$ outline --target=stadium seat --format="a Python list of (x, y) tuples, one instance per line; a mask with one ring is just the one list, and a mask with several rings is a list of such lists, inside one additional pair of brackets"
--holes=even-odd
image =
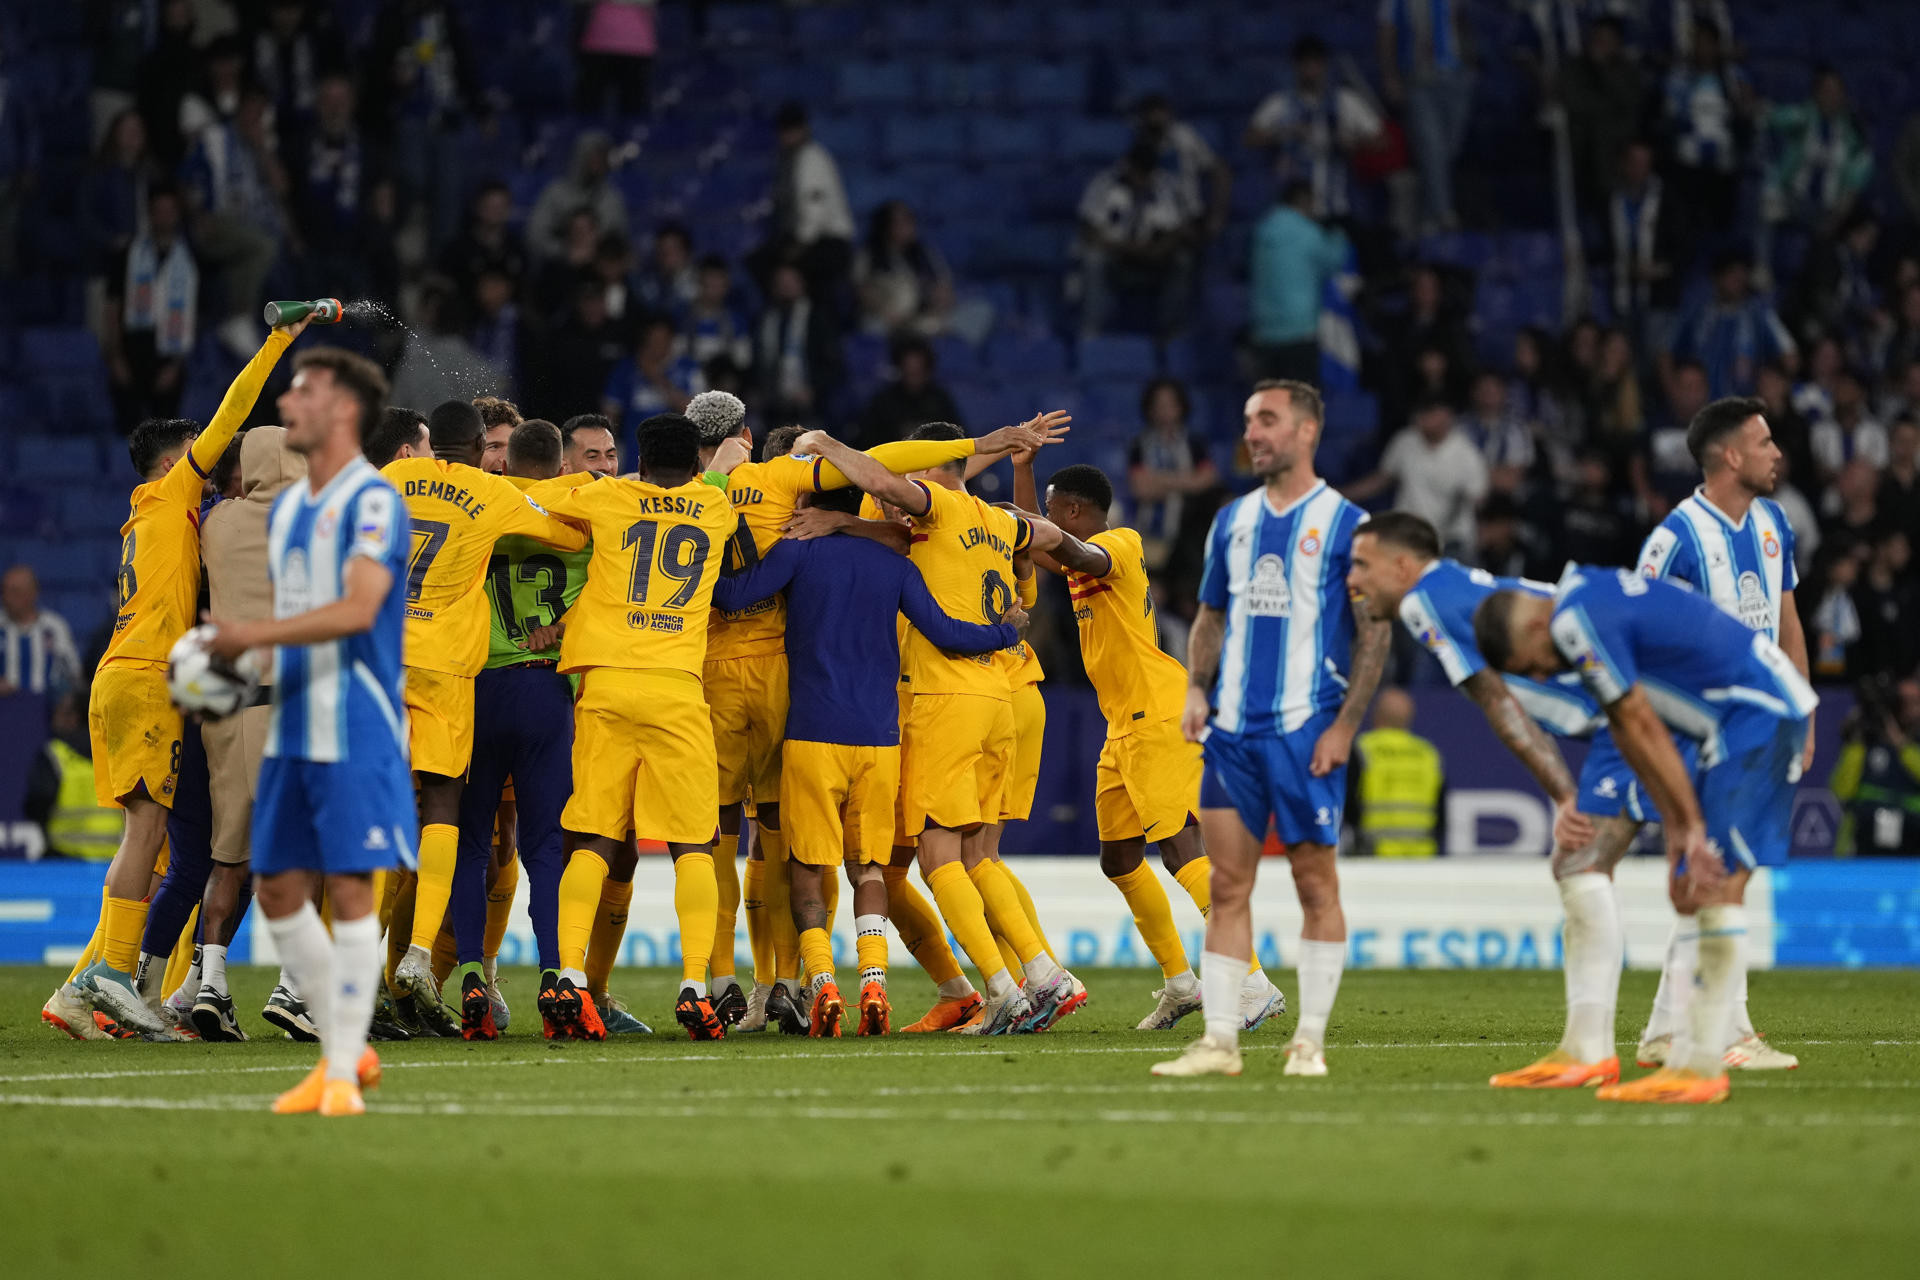
[(1174, 49), (1197, 50), (1208, 48), (1213, 39), (1211, 15), (1205, 8), (1197, 5), (1176, 6), (1131, 7), (1130, 35), (1133, 46), (1138, 50), (1153, 53)]
[(74, 479), (96, 480), (102, 475), (101, 456), (95, 438), (85, 434), (56, 436), (26, 435), (16, 440), (17, 478), (35, 482)]
[(1217, 27), (1216, 40), (1220, 48), (1232, 50), (1242, 55), (1256, 54), (1271, 58), (1286, 53), (1301, 32), (1292, 15), (1278, 13), (1271, 7), (1234, 8), (1234, 10), (1223, 15)]
[(1049, 155), (1051, 138), (1043, 118), (1034, 114), (1004, 114), (992, 116), (977, 116), (969, 119), (969, 154), (977, 163), (990, 164), (1006, 162), (1019, 163), (1040, 163)]
[(882, 40), (891, 48), (906, 51), (930, 49), (948, 50), (955, 47), (957, 33), (954, 7), (940, 4), (897, 3), (886, 6), (880, 11), (878, 24)]
[(966, 148), (965, 116), (957, 113), (937, 114), (910, 112), (889, 116), (883, 120), (881, 153), (884, 159), (895, 164), (916, 161), (955, 161), (961, 158)]
[(782, 7), (757, 3), (724, 3), (707, 6), (707, 42), (714, 47), (728, 49), (746, 46), (769, 46), (777, 43), (785, 36)]
[(1084, 380), (1127, 379), (1142, 381), (1156, 371), (1158, 363), (1153, 341), (1147, 337), (1135, 335), (1100, 335), (1081, 339), (1077, 354), (1077, 369)]
[(836, 82), (836, 97), (842, 105), (850, 107), (865, 107), (900, 106), (913, 100), (916, 91), (913, 68), (904, 61), (846, 61), (838, 66)]
[[(48, 503), (44, 495), (35, 489), (21, 486), (0, 488), (0, 534), (12, 538), (26, 536), (41, 532), (48, 523)], [(97, 509), (90, 509), (88, 528), (97, 528), (99, 513)]]
[(990, 61), (951, 59), (936, 59), (923, 64), (921, 71), (919, 100), (931, 108), (970, 107), (975, 109), (997, 105), (1003, 98), (1001, 67)]
[(1059, 61), (1025, 61), (1008, 64), (1004, 71), (1007, 99), (1013, 106), (1060, 109), (1080, 109), (1086, 105), (1089, 88), (1088, 64), (1080, 58)]
[(807, 6), (793, 9), (790, 20), (790, 36), (795, 45), (811, 53), (816, 51), (827, 58), (836, 58), (862, 46), (875, 34), (868, 10), (854, 6)]
[(86, 375), (104, 375), (104, 365), (97, 341), (91, 331), (81, 327), (31, 327), (22, 331), (19, 338), (19, 361), (22, 368), (32, 372), (68, 372)]
[(1115, 21), (1111, 10), (1099, 8), (1077, 8), (1063, 7), (1052, 9), (1047, 15), (1048, 40), (1056, 51), (1067, 53), (1090, 52), (1119, 43), (1121, 25)]
[(871, 114), (855, 112), (815, 114), (809, 122), (815, 138), (833, 154), (844, 170), (878, 153)]
[(940, 336), (932, 339), (931, 344), (934, 351), (939, 380), (944, 381), (950, 378), (970, 378), (982, 373), (980, 354), (976, 348), (962, 338), (951, 336)]
[(985, 353), (987, 366), (998, 376), (1056, 377), (1066, 374), (1068, 364), (1066, 348), (1056, 337), (1001, 331), (989, 337)]
[(1074, 117), (1064, 122), (1058, 134), (1059, 157), (1064, 161), (1075, 163), (1096, 162), (1103, 165), (1116, 161), (1123, 155), (1131, 139), (1131, 128), (1126, 121), (1117, 119)]
[(965, 6), (960, 21), (958, 35), (960, 47), (980, 51), (1000, 49), (1033, 50), (1041, 45), (1045, 33), (1044, 11), (1040, 6), (1020, 4), (1005, 5), (976, 2)]

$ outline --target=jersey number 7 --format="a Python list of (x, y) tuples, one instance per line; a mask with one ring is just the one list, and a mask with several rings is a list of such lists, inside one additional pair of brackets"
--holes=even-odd
[(424, 578), (450, 534), (450, 526), (447, 522), (413, 519), (412, 524), (413, 549), (410, 557), (406, 599), (410, 602), (417, 602), (421, 595)]
[(692, 600), (702, 576), (711, 545), (706, 531), (694, 525), (673, 525), (661, 536), (659, 523), (644, 519), (630, 526), (623, 537), (622, 548), (634, 550), (628, 599), (635, 604), (646, 604), (655, 566), (663, 577), (680, 585), (666, 599), (656, 603), (665, 608), (683, 608)]

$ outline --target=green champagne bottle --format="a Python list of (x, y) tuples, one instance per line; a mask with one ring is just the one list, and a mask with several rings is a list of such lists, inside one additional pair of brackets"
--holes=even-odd
[(309, 301), (275, 301), (267, 303), (264, 309), (264, 320), (271, 327), (290, 326), (309, 316), (317, 323), (336, 323), (343, 318), (344, 306), (338, 299), (325, 298)]

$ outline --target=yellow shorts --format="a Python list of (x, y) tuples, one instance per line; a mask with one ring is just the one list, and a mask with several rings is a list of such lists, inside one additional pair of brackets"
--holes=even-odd
[(898, 686), (898, 723), (902, 739), (900, 754), (901, 765), (900, 784), (896, 790), (893, 824), (895, 847), (917, 848), (917, 837), (909, 832), (907, 824), (907, 800), (905, 786), (907, 752), (904, 733), (912, 710), (913, 696), (911, 684), (903, 674)]
[(411, 768), (417, 772), (464, 779), (469, 772), (474, 734), (474, 679), (408, 665), (404, 670), (404, 700), (409, 716)]
[(898, 746), (857, 746), (804, 741), (787, 742), (781, 805), (790, 858), (809, 866), (834, 866), (846, 861), (863, 865), (888, 862), (893, 845), (894, 811), (900, 783), (900, 754)]
[(96, 801), (103, 806), (121, 807), (124, 798), (140, 792), (169, 809), (173, 806), (182, 747), (183, 715), (170, 701), (165, 666), (110, 665), (99, 668), (92, 682), (89, 709), (89, 727), (94, 768)]
[(1096, 769), (1096, 824), (1100, 841), (1119, 841), (1141, 837), (1155, 842), (1178, 833), (1198, 810), (1202, 770), (1201, 746), (1185, 741), (1177, 719), (1142, 724), (1127, 736), (1106, 739)]
[(1038, 685), (1029, 683), (1012, 690), (1012, 703), (1016, 740), (1014, 764), (1006, 789), (1002, 820), (1027, 820), (1031, 815), (1040, 768), (1046, 719), (1046, 707)]
[(251, 814), (272, 713), (270, 706), (246, 707), (235, 715), (202, 725), (202, 737), (208, 764), (212, 808), (211, 851), (214, 862), (232, 866), (249, 861)]
[(720, 805), (740, 804), (751, 797), (760, 803), (776, 803), (781, 793), (782, 745), (789, 705), (788, 660), (784, 653), (721, 660), (705, 663), (704, 682), (712, 717), (718, 768)]
[(929, 824), (961, 830), (999, 820), (1004, 810), (1006, 787), (1014, 765), (1015, 733), (1011, 702), (981, 694), (916, 694), (905, 734), (906, 832), (917, 835)]
[(714, 838), (718, 800), (711, 714), (698, 676), (670, 669), (591, 668), (584, 674), (576, 704), (572, 762), (574, 789), (561, 817), (566, 830), (622, 840), (630, 830), (640, 839), (700, 845)]

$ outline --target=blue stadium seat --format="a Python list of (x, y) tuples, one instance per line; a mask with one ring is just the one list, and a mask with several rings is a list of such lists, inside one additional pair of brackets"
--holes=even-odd
[(1007, 5), (982, 3), (976, 1), (964, 7), (959, 26), (959, 47), (975, 50), (1012, 49), (1029, 51), (1041, 45), (1045, 33), (1044, 10), (1041, 6), (1024, 4)]
[(1141, 98), (1150, 94), (1172, 95), (1176, 82), (1174, 70), (1163, 61), (1135, 62), (1119, 69), (1116, 96), (1116, 104), (1123, 109), (1129, 108)]
[(889, 46), (903, 50), (950, 49), (956, 46), (957, 28), (954, 5), (895, 3), (881, 9), (879, 25), (882, 37)]
[(1068, 364), (1066, 347), (1057, 339), (1049, 335), (1001, 331), (990, 336), (986, 348), (987, 364), (997, 376), (1061, 377), (1066, 373)]
[(97, 477), (92, 484), (71, 483), (48, 492), (47, 497), (52, 501), (52, 512), (61, 528), (71, 535), (96, 534), (110, 528), (118, 528), (126, 516), (128, 507), (128, 492), (124, 487), (102, 482), (103, 478)]
[(110, 622), (116, 612), (111, 587), (97, 585), (76, 589), (59, 589), (46, 591), (43, 596), (47, 608), (63, 617), (67, 621), (77, 644), (84, 652), (93, 640)]
[(1005, 71), (1007, 101), (1016, 106), (1049, 108), (1080, 109), (1086, 105), (1089, 89), (1089, 73), (1087, 63), (1079, 58), (1060, 61), (1025, 61), (1008, 64)]
[(53, 540), (41, 539), (23, 540), (19, 545), (19, 557), (33, 567), (43, 583), (73, 587), (92, 587), (108, 582), (114, 575), (120, 557), (120, 543), (118, 537), (91, 537)]
[(1217, 46), (1243, 55), (1258, 54), (1270, 57), (1288, 52), (1300, 33), (1300, 26), (1291, 15), (1279, 13), (1272, 6), (1237, 8), (1221, 17), (1216, 33)]
[[(16, 486), (0, 489), (0, 534), (11, 538), (27, 536), (40, 532), (48, 522), (48, 502), (42, 493), (30, 487)], [(96, 528), (99, 514), (97, 510), (92, 513)]]
[(963, 339), (951, 336), (941, 336), (933, 339), (931, 344), (934, 350), (939, 379), (944, 381), (950, 378), (969, 378), (979, 375), (982, 371), (979, 351)]
[(877, 153), (872, 115), (862, 112), (826, 113), (813, 114), (810, 123), (813, 134), (844, 168)]
[(782, 7), (759, 3), (724, 3), (709, 6), (707, 10), (707, 40), (710, 45), (720, 48), (737, 48), (743, 46), (766, 46), (778, 43), (785, 36)]
[(858, 60), (841, 63), (837, 69), (836, 88), (837, 99), (844, 105), (853, 107), (896, 106), (910, 102), (915, 96), (915, 79), (912, 67), (906, 62)]
[(1151, 52), (1179, 49), (1201, 50), (1209, 47), (1213, 39), (1211, 15), (1201, 6), (1188, 5), (1175, 7), (1131, 7), (1130, 35), (1135, 48)]
[(920, 101), (932, 107), (978, 107), (997, 105), (1003, 99), (1003, 80), (1000, 66), (990, 61), (938, 59), (923, 64), (920, 79)]
[(1112, 46), (1119, 41), (1122, 26), (1111, 10), (1099, 8), (1063, 8), (1048, 11), (1046, 24), (1049, 41), (1056, 50), (1069, 53), (1088, 52)]
[(88, 434), (58, 436), (28, 435), (19, 437), (16, 442), (17, 478), (36, 482), (73, 479), (97, 480), (102, 474), (101, 456), (95, 439)]
[(1142, 382), (1156, 371), (1158, 362), (1152, 340), (1141, 335), (1110, 335), (1087, 337), (1080, 342), (1077, 357), (1078, 370), (1083, 380), (1129, 379)]
[(838, 58), (864, 45), (875, 31), (870, 11), (856, 6), (809, 6), (794, 9), (791, 15), (791, 38), (796, 45), (810, 52), (817, 51), (829, 58)]
[(37, 373), (54, 371), (104, 375), (104, 365), (97, 341), (91, 331), (83, 327), (32, 327), (21, 331), (19, 343), (19, 360), (24, 369)]
[(969, 121), (970, 144), (968, 150), (974, 160), (981, 163), (1041, 163), (1050, 155), (1050, 137), (1044, 119), (1035, 113), (1013, 115), (975, 116)]
[(1062, 124), (1058, 136), (1059, 154), (1062, 160), (1073, 162), (1095, 161), (1103, 165), (1117, 160), (1125, 151), (1131, 138), (1131, 127), (1125, 120), (1104, 118), (1071, 117)]

